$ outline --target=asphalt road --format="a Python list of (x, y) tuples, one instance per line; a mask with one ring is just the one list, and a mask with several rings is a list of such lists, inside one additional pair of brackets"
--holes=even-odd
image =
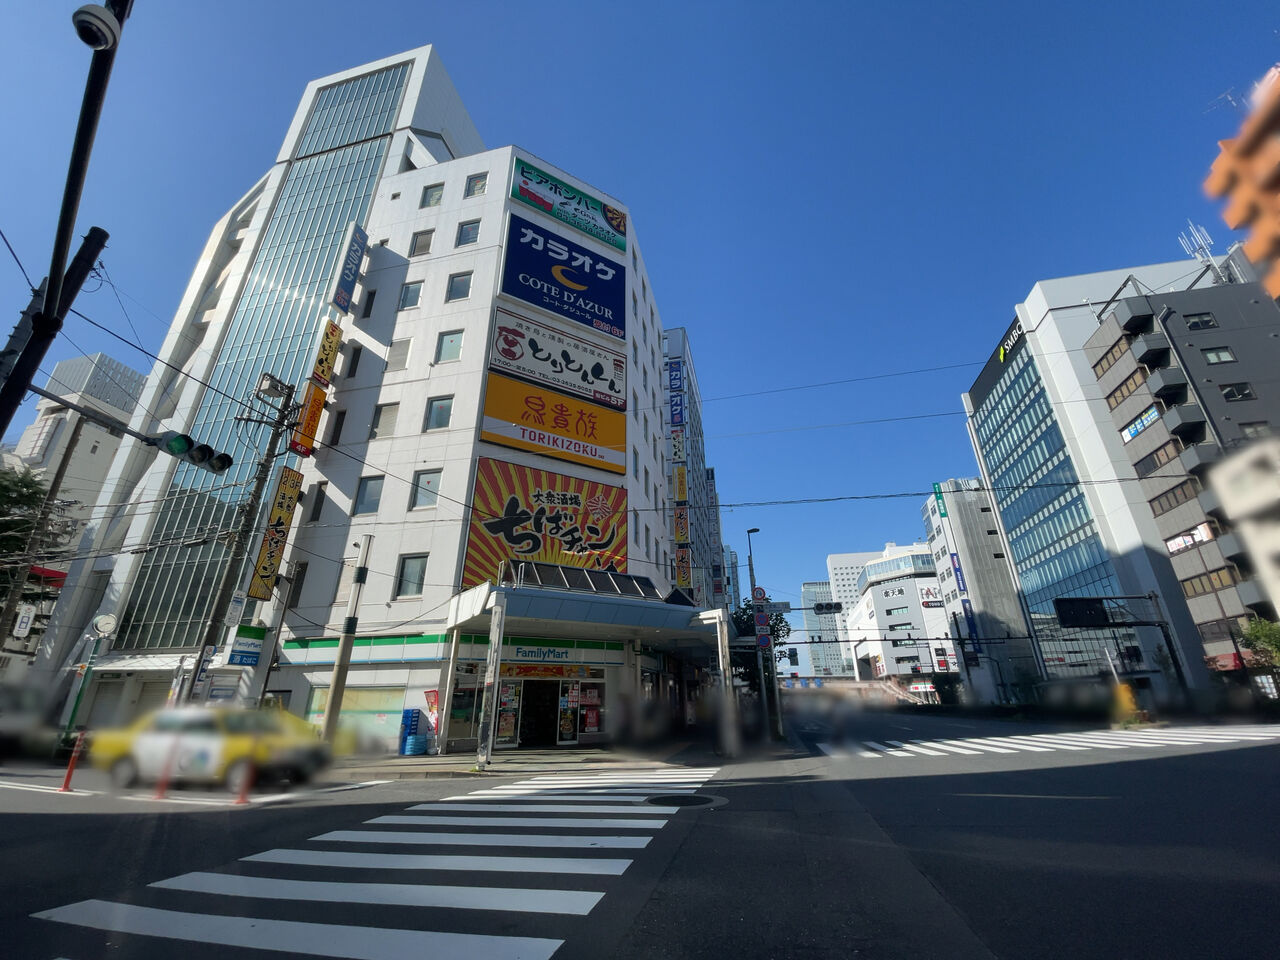
[[(897, 712), (837, 716), (796, 712), (791, 744), (728, 764), (694, 747), (665, 766), (619, 772), (615, 766), (538, 777), (391, 782), (332, 792), (304, 792), (242, 808), (196, 792), (167, 803), (102, 794), (56, 795), (34, 776), (0, 767), (0, 926), (5, 957), (57, 960), (338, 956), (608, 957), (1106, 958), (1269, 956), (1280, 909), (1280, 838), (1270, 808), (1280, 783), (1280, 729), (1218, 727), (1144, 735)], [(707, 807), (643, 801), (654, 795), (715, 798)]]

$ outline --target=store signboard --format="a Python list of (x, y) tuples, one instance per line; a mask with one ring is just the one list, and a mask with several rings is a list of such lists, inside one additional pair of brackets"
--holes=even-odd
[(672, 359), (668, 361), (668, 390), (672, 392), (682, 392), (684, 389), (683, 366), (682, 359)]
[(491, 372), (487, 378), (480, 440), (621, 474), (626, 474), (626, 415), (619, 410), (604, 408), (577, 398)]
[(300, 456), (309, 457), (313, 453), (326, 398), (326, 391), (312, 381), (307, 381), (298, 422), (290, 440), (289, 449)]
[(678, 463), (683, 463), (686, 459), (686, 452), (685, 435), (683, 430), (677, 429), (672, 431), (671, 437), (672, 441), (672, 461)]
[(477, 466), (462, 584), (465, 588), (496, 579), (499, 562), (528, 560), (582, 568), (626, 571), (628, 536), (627, 489), (482, 457)]
[(673, 469), (675, 492), (674, 499), (679, 502), (688, 502), (688, 474), (687, 467), (683, 464), (677, 464)]
[(961, 594), (967, 593), (967, 585), (960, 561), (957, 553), (953, 552), (950, 555), (955, 578), (957, 589)]
[(333, 292), (329, 302), (344, 314), (350, 312), (352, 299), (367, 245), (368, 237), (366, 231), (353, 221), (349, 226), (341, 257), (331, 287)]
[(317, 353), (316, 361), (310, 378), (325, 388), (330, 385), (333, 371), (342, 340), (342, 328), (337, 324), (329, 320), (326, 325)]
[(691, 587), (692, 581), (691, 550), (687, 547), (676, 547), (676, 586), (681, 587)]
[(281, 472), (274, 494), (269, 502), (268, 521), (254, 569), (247, 595), (255, 599), (266, 600), (272, 598), (276, 577), (284, 550), (297, 501), (301, 491), (303, 474), (286, 466)]
[(945, 503), (940, 483), (932, 483), (938, 514), (941, 518), (946, 518), (948, 515), (946, 511)]
[(670, 393), (669, 410), (669, 421), (672, 426), (682, 426), (685, 422), (685, 407), (684, 394), (681, 392)]
[(1156, 407), (1152, 405), (1120, 431), (1123, 441), (1126, 445), (1159, 419), (1160, 415)]
[(545, 386), (620, 410), (626, 410), (626, 356), (589, 341), (569, 331), (498, 308), (489, 368), (524, 381)]
[(625, 292), (626, 288), (625, 265), (580, 246), (549, 229), (533, 223), (513, 213), (510, 217), (501, 292), (507, 295), (617, 339), (626, 340)]
[(621, 251), (626, 251), (627, 235), (627, 215), (584, 190), (577, 188), (542, 170), (524, 159), (516, 157), (511, 197)]
[(677, 545), (690, 543), (689, 507), (685, 506), (676, 506), (674, 510), (674, 540)]

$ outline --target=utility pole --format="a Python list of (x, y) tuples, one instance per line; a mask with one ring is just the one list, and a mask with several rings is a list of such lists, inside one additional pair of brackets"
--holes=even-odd
[(493, 741), (496, 728), (495, 717), (498, 705), (497, 698), (501, 659), (501, 649), (505, 627), (506, 595), (500, 585), (493, 593), (493, 604), (491, 614), (490, 631), (482, 696), (477, 751), (477, 769), (484, 771), (492, 760)]
[(363, 587), (367, 579), (369, 555), (373, 538), (372, 534), (364, 534), (361, 539), (359, 555), (348, 599), (347, 608), (330, 683), (328, 700), (325, 711), (323, 737), (326, 742), (332, 743), (337, 729), (358, 620), (358, 609)]
[(228, 557), (210, 612), (210, 616), (192, 672), (192, 683), (187, 692), (188, 701), (193, 699), (196, 685), (216, 649), (221, 635), (225, 632), (228, 610), (242, 572), (241, 567), (256, 522), (260, 504), (278, 449), (280, 440), (289, 426), (293, 415), (293, 399), (295, 387), (272, 379), (280, 390), (281, 400), (271, 424), (272, 429), (265, 453), (258, 463), (253, 487), (248, 499), (238, 506), (239, 523), (230, 535)]

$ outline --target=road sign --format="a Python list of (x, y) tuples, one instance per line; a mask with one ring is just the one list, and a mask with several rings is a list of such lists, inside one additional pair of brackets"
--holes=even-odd
[(771, 644), (771, 636), (768, 634), (761, 634), (757, 636), (758, 645), (763, 649), (768, 649)]
[(789, 602), (768, 602), (757, 604), (757, 611), (762, 611), (767, 614), (787, 613), (791, 611), (791, 606)]
[(29, 635), (36, 612), (36, 607), (31, 604), (20, 604), (17, 609), (17, 616), (13, 630), (13, 636), (17, 638), (24, 638)]
[(770, 617), (768, 613), (758, 612), (754, 615), (755, 626), (762, 629), (757, 629), (757, 633), (767, 632), (770, 624)]
[(755, 586), (752, 591), (752, 597), (754, 601), (759, 602), (766, 600), (767, 594), (763, 587)]

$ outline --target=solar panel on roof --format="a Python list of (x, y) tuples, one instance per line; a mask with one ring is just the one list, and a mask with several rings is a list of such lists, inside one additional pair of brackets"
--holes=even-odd
[(563, 568), (548, 563), (534, 562), (532, 565), (541, 586), (562, 587), (568, 586), (563, 573)]
[(623, 595), (636, 596), (642, 596), (641, 592), (633, 578), (623, 574), (614, 573), (612, 577), (619, 593)]
[(607, 574), (602, 571), (588, 570), (585, 573), (595, 590), (599, 593), (616, 595), (619, 592)]
[(662, 595), (653, 583), (648, 577), (640, 576), (635, 576), (631, 578), (640, 590), (642, 596), (653, 599), (662, 599)]
[(574, 589), (587, 591), (592, 590), (592, 586), (587, 576), (587, 571), (581, 568), (573, 567), (562, 567), (561, 572), (564, 577), (569, 588)]

